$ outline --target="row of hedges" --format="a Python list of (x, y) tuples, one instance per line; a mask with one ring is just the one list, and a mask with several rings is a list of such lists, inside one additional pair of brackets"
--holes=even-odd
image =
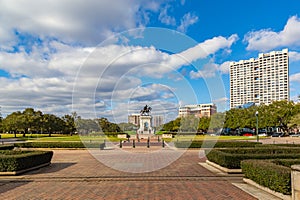
[(229, 169), (240, 169), (241, 167), (241, 161), (251, 159), (260, 159), (258, 160), (267, 159), (300, 159), (300, 148), (284, 149), (274, 148), (270, 149), (262, 148), (253, 148), (249, 149), (242, 148), (238, 149), (228, 149), (218, 150), (214, 149), (205, 151), (207, 159)]
[(30, 168), (41, 165), (46, 163), (50, 163), (51, 159), (52, 159), (53, 153), (52, 151), (23, 151), (5, 150), (1, 150), (0, 153), (0, 171), (3, 172), (10, 172), (17, 171)]
[(14, 145), (1, 145), (0, 148), (0, 150), (12, 150), (14, 147)]
[(273, 154), (271, 155), (276, 154), (300, 154), (300, 148), (295, 147), (293, 148), (275, 147), (266, 148), (262, 148), (259, 146), (260, 147), (252, 148), (237, 148), (223, 149), (219, 150), (226, 153), (235, 154)]
[[(241, 162), (241, 166), (242, 170), (245, 175), (245, 177), (250, 179), (254, 181), (260, 185), (267, 187), (272, 190), (278, 192), (282, 193), (286, 195), (290, 195), (291, 193), (291, 168), (284, 166), (278, 165), (270, 161), (256, 160), (245, 160)], [(300, 162), (300, 160), (297, 161)]]
[(102, 143), (103, 145), (103, 142), (96, 142), (98, 143), (91, 142), (93, 143), (87, 142), (48, 142), (28, 142), (26, 143), (15, 143), (15, 147), (24, 148), (63, 148), (72, 149), (95, 148), (99, 148)]
[(174, 142), (176, 148), (227, 148), (246, 147), (254, 147), (259, 144), (261, 144), (262, 143), (254, 142), (236, 141), (216, 141), (204, 140), (202, 141), (182, 141)]
[(283, 144), (283, 143), (281, 144), (261, 144), (256, 146), (259, 147), (263, 147), (267, 148), (278, 147), (284, 147), (282, 148), (287, 147), (300, 147), (300, 144), (295, 144), (289, 143)]

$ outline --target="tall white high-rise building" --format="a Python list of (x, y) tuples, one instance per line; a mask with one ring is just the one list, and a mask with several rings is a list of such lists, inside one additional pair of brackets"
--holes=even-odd
[(234, 108), (241, 105), (251, 102), (258, 104), (269, 104), (273, 101), (282, 100), (289, 100), (289, 62), (288, 49), (284, 49), (281, 51), (273, 51), (269, 53), (260, 53), (257, 59), (252, 58), (248, 60), (241, 60), (238, 62), (230, 62), (230, 108)]

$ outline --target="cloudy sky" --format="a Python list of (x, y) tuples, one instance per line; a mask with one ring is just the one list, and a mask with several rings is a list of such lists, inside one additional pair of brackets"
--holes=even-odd
[(258, 53), (289, 48), (290, 56), (290, 96), (293, 101), (300, 92), (300, 2), (295, 0), (279, 1), (257, 0), (246, 1), (234, 0), (229, 1), (219, 0), (206, 1), (190, 0), (88, 0), (84, 1), (70, 0), (0, 0), (0, 100), (1, 112), (3, 116), (15, 111), (22, 110), (27, 107), (32, 107), (41, 111), (58, 115), (69, 114), (75, 111), (83, 118), (106, 117), (115, 122), (127, 121), (127, 115), (139, 111), (146, 103), (153, 108), (152, 113), (162, 115), (168, 120), (175, 119), (179, 105), (216, 102), (219, 111), (229, 110), (229, 62), (258, 56)]

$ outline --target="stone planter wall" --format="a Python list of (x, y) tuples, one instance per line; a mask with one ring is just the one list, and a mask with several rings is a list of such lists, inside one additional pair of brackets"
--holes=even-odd
[(291, 182), (292, 180), (292, 200), (300, 200), (300, 165), (292, 165)]

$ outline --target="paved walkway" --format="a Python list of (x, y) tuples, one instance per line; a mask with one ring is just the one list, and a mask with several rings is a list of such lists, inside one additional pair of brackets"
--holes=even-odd
[[(15, 199), (21, 200), (34, 199), (119, 199), (173, 199), (206, 199), (221, 200), (225, 199), (248, 200), (257, 199), (235, 186), (233, 183), (243, 184), (240, 176), (225, 176), (214, 173), (203, 167), (199, 162), (204, 162), (206, 158), (199, 158), (199, 150), (188, 150), (178, 159), (168, 166), (159, 170), (146, 173), (133, 173), (118, 171), (106, 166), (93, 157), (87, 150), (54, 150), (54, 155), (51, 165), (16, 177), (0, 177), (0, 194), (1, 198), (6, 200)], [(110, 150), (98, 150), (102, 153)], [(139, 151), (139, 149), (131, 149), (130, 151)], [(157, 162), (161, 162), (158, 158)]]

